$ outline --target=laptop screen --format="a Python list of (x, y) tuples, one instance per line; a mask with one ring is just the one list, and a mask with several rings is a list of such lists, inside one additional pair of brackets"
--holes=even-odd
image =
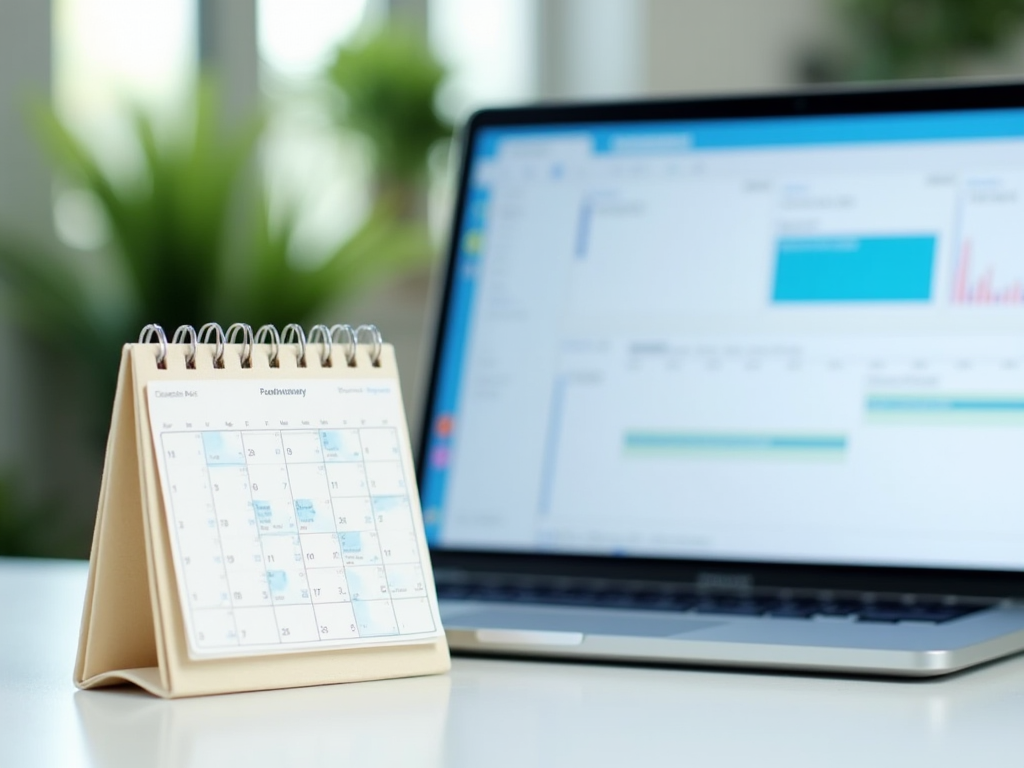
[(974, 110), (677, 120), (647, 120), (477, 125), (470, 137), (420, 477), (427, 536), (436, 549), (792, 563), (1009, 570), (1024, 568), (1024, 109)]

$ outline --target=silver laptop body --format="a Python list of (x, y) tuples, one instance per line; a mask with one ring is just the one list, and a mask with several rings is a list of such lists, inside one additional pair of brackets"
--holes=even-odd
[(476, 653), (927, 676), (959, 670), (1024, 648), (1024, 276), (1024, 84), (990, 84), (617, 104), (548, 106), (482, 111), (469, 122), (418, 466), (422, 509), (452, 649)]

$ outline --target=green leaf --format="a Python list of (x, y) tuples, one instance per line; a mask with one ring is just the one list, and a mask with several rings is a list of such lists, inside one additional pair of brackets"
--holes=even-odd
[(336, 113), (341, 124), (365, 135), (372, 144), (379, 175), (409, 183), (421, 179), (426, 171), (428, 154), (435, 143), (451, 136), (452, 126), (440, 117), (435, 108), (436, 93), (447, 73), (420, 36), (398, 27), (386, 26), (372, 36), (340, 49), (326, 73), (328, 81), (342, 97)]
[(853, 52), (846, 76), (852, 79), (887, 79), (907, 77), (931, 77), (953, 74), (966, 57), (1001, 53), (1017, 38), (1024, 22), (1024, 0), (837, 0), (837, 6), (850, 33)]

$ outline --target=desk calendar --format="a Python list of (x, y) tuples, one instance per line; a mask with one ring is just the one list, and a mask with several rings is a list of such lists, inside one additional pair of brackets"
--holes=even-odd
[[(241, 325), (228, 331), (179, 329), (172, 342), (150, 328), (156, 342), (125, 346), (107, 453), (75, 680), (84, 689), (128, 681), (166, 698), (444, 672), (449, 663), (425, 541), (393, 350), (377, 338), (360, 345), (352, 328), (317, 326), (320, 343), (307, 343), (302, 330), (290, 325), (292, 344), (267, 327), (258, 334)], [(241, 330), (242, 342), (227, 343)]]

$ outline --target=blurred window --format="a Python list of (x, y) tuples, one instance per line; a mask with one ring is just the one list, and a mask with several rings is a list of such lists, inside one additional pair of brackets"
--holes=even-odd
[(296, 213), (293, 256), (312, 264), (329, 255), (331, 249), (355, 231), (369, 213), (371, 197), (371, 171), (364, 144), (354, 137), (346, 137), (332, 121), (330, 95), (325, 90), (320, 75), (333, 59), (338, 47), (352, 40), (365, 24), (372, 23), (366, 0), (258, 0), (258, 38), (262, 88), (273, 113), (263, 143), (263, 167), (273, 218)]
[[(449, 71), (449, 77), (440, 90), (437, 109), (457, 127), (475, 110), (485, 107), (522, 103), (537, 98), (539, 75), (537, 69), (539, 15), (538, 0), (428, 0), (429, 41), (434, 53)], [(429, 210), (431, 229), (439, 244), (447, 237), (455, 189), (455, 155), (433, 157), (432, 168), (434, 182), (430, 191)]]
[(430, 41), (436, 53), (453, 74), (443, 94), (443, 103), (439, 106), (449, 118), (458, 123), (473, 110), (483, 107), (527, 101), (536, 96), (538, 74), (535, 70), (537, 58), (537, 0), (429, 0)]
[(314, 77), (329, 64), (338, 45), (350, 39), (363, 22), (366, 14), (366, 0), (258, 0), (258, 35), (261, 61), (273, 77), (303, 80)]
[[(296, 215), (295, 250), (297, 257), (315, 262), (359, 227), (373, 204), (371, 167), (362, 138), (338, 130), (320, 75), (338, 48), (381, 19), (385, 4), (376, 0), (257, 0), (258, 50), (262, 90), (271, 114), (262, 147), (262, 165), (273, 216)], [(129, 104), (172, 119), (188, 97), (198, 71), (198, 0), (53, 0), (54, 100), (59, 115), (111, 172), (128, 175), (139, 167), (140, 158), (132, 150)], [(430, 43), (452, 74), (443, 90), (439, 110), (457, 124), (476, 107), (526, 101), (536, 96), (536, 0), (426, 0), (428, 7)], [(65, 243), (81, 249), (96, 249), (104, 240), (103, 219), (89, 195), (58, 180), (54, 211), (57, 233)]]
[[(197, 18), (195, 0), (53, 0), (53, 94), (56, 109), (69, 128), (82, 138), (109, 171), (126, 174), (138, 169), (139, 157), (125, 148), (132, 147), (129, 105), (138, 105), (158, 115), (173, 115), (189, 94), (197, 71)], [(85, 249), (97, 247), (103, 241), (103, 223), (93, 201), (83, 192), (58, 183), (54, 211), (57, 234), (66, 244)]]

